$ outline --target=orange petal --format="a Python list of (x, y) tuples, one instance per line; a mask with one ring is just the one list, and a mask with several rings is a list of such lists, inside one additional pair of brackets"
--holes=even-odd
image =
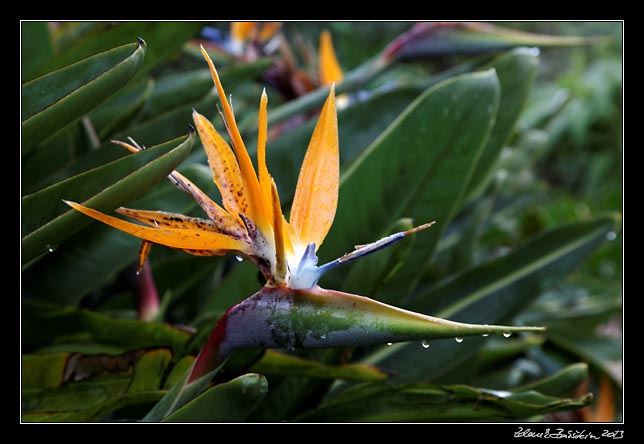
[(276, 34), (281, 27), (282, 23), (280, 22), (265, 22), (262, 27), (258, 37), (259, 41), (263, 43), (267, 41)]
[[(184, 176), (175, 170), (167, 176), (168, 180), (178, 188), (188, 194), (196, 201), (206, 214), (216, 225), (220, 231), (238, 238), (243, 238), (246, 234), (245, 229), (240, 221), (222, 208), (192, 182)], [(141, 149), (137, 146), (116, 140), (112, 140), (112, 142), (121, 146), (133, 153), (138, 153)]]
[(149, 254), (153, 243), (145, 240), (143, 240), (140, 247), (138, 259), (137, 270), (137, 274), (141, 273)]
[(268, 212), (268, 217), (273, 218), (272, 192), (271, 187), (271, 178), (267, 168), (266, 161), (267, 122), (267, 96), (265, 90), (263, 90), (260, 102), (258, 125), (257, 157), (258, 165), (258, 171), (260, 191), (264, 207)]
[(212, 221), (200, 218), (186, 216), (181, 214), (161, 211), (138, 210), (121, 207), (114, 211), (120, 214), (128, 217), (156, 228), (164, 228), (187, 229), (211, 231), (218, 232), (218, 229)]
[(247, 199), (238, 163), (229, 145), (216, 130), (210, 121), (194, 110), (193, 115), (194, 122), (207, 155), (208, 161), (212, 171), (214, 180), (221, 194), (224, 207), (230, 212), (234, 214), (244, 213), (248, 214), (249, 203)]
[(74, 202), (64, 201), (76, 210), (108, 225), (132, 235), (151, 242), (174, 248), (197, 250), (209, 250), (238, 251), (244, 253), (251, 253), (251, 248), (249, 244), (226, 235), (210, 231), (190, 229), (162, 228), (150, 228), (124, 221)]
[(288, 235), (283, 226), (283, 217), (277, 189), (274, 180), (271, 183), (271, 194), (273, 210), (273, 227), (276, 257), (276, 268), (274, 276), (278, 282), (283, 282), (285, 279), (287, 268), (285, 253), (285, 236), (289, 236)]
[(318, 63), (320, 72), (320, 81), (322, 85), (328, 85), (341, 82), (344, 78), (342, 69), (337, 59), (334, 49), (330, 32), (325, 29), (320, 36), (319, 59)]
[(241, 238), (245, 237), (247, 233), (241, 221), (231, 214), (222, 208), (192, 182), (184, 176), (176, 171), (174, 171), (168, 176), (168, 180), (180, 189), (192, 197), (204, 211), (211, 221), (212, 220), (220, 231), (226, 234), (230, 234), (234, 237)]
[(334, 91), (332, 87), (320, 115), (303, 161), (291, 210), (290, 223), (299, 241), (307, 244), (314, 241), (317, 249), (321, 245), (333, 222), (337, 206), (339, 182), (339, 155), (337, 121)]
[(232, 38), (240, 42), (247, 40), (250, 35), (254, 30), (256, 28), (257, 22), (232, 22), (231, 25), (231, 30), (230, 28)]
[(220, 98), (223, 108), (223, 112), (239, 167), (243, 184), (245, 188), (244, 192), (247, 197), (249, 210), (246, 214), (251, 217), (262, 231), (266, 230), (270, 219), (263, 207), (260, 194), (258, 179), (236, 123), (232, 109), (226, 98), (226, 95), (217, 73), (216, 69), (206, 50), (202, 46), (201, 51), (208, 64)]

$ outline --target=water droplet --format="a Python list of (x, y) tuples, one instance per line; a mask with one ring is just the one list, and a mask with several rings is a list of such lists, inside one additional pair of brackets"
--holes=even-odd
[(613, 231), (611, 231), (607, 233), (606, 238), (609, 241), (614, 241), (617, 237), (617, 233)]
[(55, 247), (52, 246), (48, 244), (46, 247), (48, 251), (49, 252), (51, 253), (55, 251)]
[(501, 335), (503, 335), (503, 337), (508, 338), (513, 334), (510, 332), (505, 332)]
[(235, 256), (236, 260), (240, 262), (242, 262), (244, 260), (243, 257), (239, 256)]
[(428, 340), (422, 340), (421, 343), (422, 347), (426, 349), (429, 348), (430, 344), (430, 341)]
[(482, 333), (482, 337), (487, 337), (490, 335), (486, 333), (484, 333), (483, 335)]
[(387, 342), (386, 344), (387, 346), (391, 346), (394, 344), (391, 342)]
[(463, 338), (459, 337), (456, 337), (455, 340), (457, 343), (461, 343), (463, 342)]
[(320, 337), (320, 339), (324, 340), (325, 338), (326, 340), (327, 335), (325, 334), (321, 334)]

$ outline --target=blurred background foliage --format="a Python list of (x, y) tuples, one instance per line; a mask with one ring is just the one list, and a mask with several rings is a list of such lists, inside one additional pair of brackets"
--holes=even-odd
[[(413, 22), (283, 22), (273, 46), (288, 44), (288, 52), (266, 45), (252, 52), (230, 51), (230, 23), (170, 22), (91, 22), (69, 23), (23, 22), (22, 27), (22, 317), (23, 420), (46, 421), (122, 420), (142, 417), (198, 351), (217, 320), (229, 306), (254, 293), (262, 285), (252, 265), (229, 258), (197, 257), (165, 248), (153, 248), (150, 261), (155, 291), (162, 302), (157, 323), (136, 319), (140, 291), (133, 268), (138, 252), (138, 240), (69, 212), (60, 198), (92, 202), (105, 212), (122, 205), (200, 215), (196, 204), (163, 179), (174, 167), (211, 195), (216, 192), (199, 141), (188, 132), (192, 107), (218, 123), (212, 80), (197, 48), (203, 43), (215, 59), (249, 148), (255, 144), (253, 126), (260, 92), (267, 87), (270, 119), (293, 103), (296, 111), (270, 126), (268, 165), (288, 206), (315, 116), (315, 105), (303, 102), (317, 91), (316, 54), (320, 32), (329, 30), (349, 89), (339, 116), (342, 169), (345, 173), (383, 142), (381, 135), (423, 93), (445, 79), (494, 66), (501, 83), (499, 117), (507, 106), (507, 138), (503, 132), (477, 187), (439, 167), (427, 193), (461, 182), (462, 198), (443, 216), (432, 251), (414, 249), (414, 241), (328, 276), (324, 286), (352, 291), (407, 308), (456, 320), (548, 326), (547, 334), (432, 343), (427, 351), (417, 343), (359, 349), (288, 352), (303, 361), (290, 362), (284, 351), (240, 354), (218, 376), (212, 417), (184, 416), (183, 420), (258, 421), (431, 421), (454, 420), (621, 421), (623, 240), (620, 215), (623, 211), (622, 24), (618, 22), (500, 22), (498, 26), (539, 34), (566, 36), (611, 37), (596, 43), (525, 50), (515, 43), (482, 50), (468, 40), (446, 34), (444, 50), (397, 59), (378, 70), (369, 65), (391, 41), (414, 26)], [(341, 233), (359, 230), (346, 215), (338, 218), (328, 241), (328, 255), (350, 249)], [(138, 162), (110, 141), (131, 139), (149, 148)], [(280, 64), (286, 54), (301, 72), (297, 76)], [(395, 229), (392, 225), (363, 228), (376, 236)], [(101, 52), (82, 70), (74, 64)], [(351, 176), (339, 193), (351, 194)], [(482, 309), (499, 317), (476, 318)], [(472, 405), (480, 402), (481, 412), (473, 415)], [(238, 395), (252, 386), (247, 399)], [(378, 398), (373, 417), (367, 414)], [(265, 375), (251, 378), (247, 370)]]

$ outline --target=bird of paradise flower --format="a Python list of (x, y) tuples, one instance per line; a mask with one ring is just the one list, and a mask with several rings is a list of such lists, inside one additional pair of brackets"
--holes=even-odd
[[(415, 340), (543, 330), (539, 327), (521, 327), (465, 324), (419, 314), (387, 305), (368, 298), (321, 288), (317, 283), (323, 274), (334, 268), (391, 245), (412, 234), (430, 227), (433, 222), (391, 235), (370, 244), (357, 246), (354, 251), (318, 267), (316, 254), (330, 229), (337, 209), (340, 169), (335, 89), (332, 85), (321, 111), (302, 164), (288, 221), (284, 216), (275, 183), (266, 166), (267, 116), (268, 99), (265, 90), (260, 98), (256, 171), (245, 146), (217, 71), (206, 50), (202, 46), (201, 51), (210, 69), (223, 108), (222, 115), (232, 148), (207, 119), (194, 110), (193, 120), (207, 155), (215, 183), (221, 195), (223, 207), (217, 204), (187, 178), (175, 171), (168, 176), (170, 181), (194, 198), (209, 218), (189, 217), (181, 214), (120, 208), (115, 211), (146, 225), (128, 222), (73, 202), (65, 201), (73, 208), (95, 219), (143, 240), (138, 265), (143, 265), (152, 245), (157, 244), (180, 249), (195, 255), (224, 255), (230, 253), (247, 258), (257, 266), (266, 280), (265, 286), (255, 294), (229, 309), (212, 332), (206, 344), (185, 376), (147, 416), (145, 420), (159, 420), (172, 412), (200, 393), (233, 351), (246, 348), (316, 348), (358, 346)], [(117, 142), (133, 152), (139, 151), (138, 146)]]

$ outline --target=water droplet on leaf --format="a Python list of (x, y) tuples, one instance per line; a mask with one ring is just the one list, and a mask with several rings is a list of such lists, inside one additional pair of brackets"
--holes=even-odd
[(617, 237), (617, 233), (613, 231), (611, 231), (607, 233), (606, 238), (609, 241), (614, 241)]
[(456, 337), (455, 340), (457, 343), (461, 343), (463, 342), (463, 338), (459, 337)]
[(426, 349), (429, 348), (430, 344), (430, 341), (428, 340), (422, 340), (421, 343), (422, 347)]
[(484, 333), (483, 335), (482, 333), (482, 337), (487, 337), (490, 335), (486, 333)]
[(387, 346), (391, 346), (394, 344), (391, 342), (387, 342), (386, 344)]
[(510, 337), (512, 333), (510, 332), (504, 332), (503, 335), (503, 337), (508, 338)]
[(239, 256), (235, 256), (236, 260), (240, 262), (242, 262), (244, 260), (243, 257)]

